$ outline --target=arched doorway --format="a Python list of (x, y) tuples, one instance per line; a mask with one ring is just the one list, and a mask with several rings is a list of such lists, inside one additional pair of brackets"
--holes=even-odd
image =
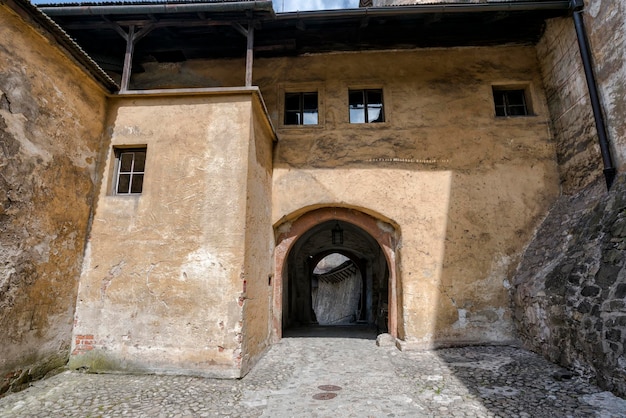
[[(292, 221), (286, 221), (277, 226), (277, 244), (275, 254), (275, 276), (273, 310), (273, 328), (275, 340), (281, 338), (284, 329), (291, 326), (304, 326), (318, 323), (328, 325), (368, 324), (381, 332), (388, 332), (397, 337), (398, 305), (396, 287), (396, 254), (397, 232), (393, 226), (362, 212), (345, 208), (324, 208), (309, 212)], [(320, 269), (320, 262), (334, 256), (338, 260)]]

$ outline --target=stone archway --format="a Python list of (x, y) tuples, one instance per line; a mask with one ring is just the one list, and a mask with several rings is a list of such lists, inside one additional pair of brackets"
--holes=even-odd
[[(388, 311), (387, 329), (394, 337), (398, 337), (399, 302), (398, 301), (397, 248), (399, 233), (397, 228), (387, 222), (355, 209), (336, 207), (328, 207), (310, 211), (292, 220), (284, 220), (275, 226), (276, 235), (274, 288), (273, 301), (273, 337), (276, 342), (281, 338), (284, 323), (293, 317), (294, 313), (289, 311), (289, 286), (295, 283), (289, 283), (290, 267), (293, 272), (293, 264), (306, 264), (305, 256), (315, 261), (331, 252), (343, 253), (355, 260), (363, 260), (364, 269), (373, 252), (380, 251), (380, 259), (385, 263), (386, 294)], [(329, 240), (332, 227), (338, 223), (346, 230), (347, 240), (343, 245), (331, 244), (323, 245), (315, 244), (325, 237)], [(309, 308), (306, 294), (299, 308), (298, 320)], [(294, 252), (300, 258), (297, 263), (294, 258)]]

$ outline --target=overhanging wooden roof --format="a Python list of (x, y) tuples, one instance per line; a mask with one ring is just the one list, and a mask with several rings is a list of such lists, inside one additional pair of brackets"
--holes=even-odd
[(255, 26), (254, 51), (256, 56), (296, 55), (315, 52), (413, 48), (493, 45), (513, 43), (531, 44), (537, 42), (542, 32), (546, 19), (569, 14), (570, 5), (568, 0), (530, 0), (466, 4), (449, 3), (426, 5), (371, 7), (345, 10), (274, 13), (270, 1), (205, 0), (201, 1), (107, 3), (71, 5), (48, 5), (41, 8), (60, 26), (101, 66), (110, 72), (121, 73), (126, 43), (116, 28), (134, 25), (139, 28), (152, 25), (153, 29), (136, 44), (132, 71), (141, 71), (142, 64), (150, 61), (173, 62), (201, 58), (243, 57), (246, 52), (246, 38), (241, 31), (249, 25)]

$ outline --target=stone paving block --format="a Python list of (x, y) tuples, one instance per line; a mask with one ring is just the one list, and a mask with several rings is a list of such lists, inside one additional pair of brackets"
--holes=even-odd
[(377, 347), (374, 335), (365, 339), (361, 332), (360, 338), (325, 337), (321, 336), (286, 338), (271, 348), (255, 368), (241, 380), (221, 380), (182, 376), (87, 374), (69, 371), (35, 383), (29, 389), (0, 398), (0, 417), (216, 417), (561, 417), (626, 417), (626, 401), (600, 389), (582, 377), (572, 374), (534, 354), (519, 348), (504, 346), (477, 346), (404, 353), (391, 346)]

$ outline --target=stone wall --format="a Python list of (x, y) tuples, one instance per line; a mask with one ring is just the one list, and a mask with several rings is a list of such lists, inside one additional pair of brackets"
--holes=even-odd
[[(550, 359), (596, 379), (600, 385), (623, 396), (626, 392), (626, 359), (623, 343), (626, 337), (626, 272), (624, 262), (626, 248), (624, 226), (626, 214), (624, 196), (626, 187), (623, 176), (607, 195), (602, 174), (603, 168), (593, 116), (572, 18), (560, 18), (548, 21), (546, 30), (537, 48), (551, 114), (561, 178), (563, 195), (538, 230), (525, 253), (514, 282), (513, 299), (517, 328), (521, 339), (529, 348), (542, 353)], [(626, 38), (626, 9), (623, 2), (588, 0), (583, 14), (595, 65), (595, 71), (616, 167), (622, 172), (624, 166), (626, 131), (624, 81), (626, 77), (624, 54)]]
[(362, 282), (362, 276), (360, 271), (353, 262), (349, 262), (340, 272), (340, 274), (333, 275), (333, 273), (318, 275), (314, 276), (314, 284), (312, 287), (312, 308), (315, 313), (315, 318), (320, 325), (343, 325), (353, 323), (360, 319), (359, 306), (359, 302), (362, 296), (363, 289)]
[[(536, 49), (542, 68), (543, 79), (551, 115), (564, 194), (576, 193), (602, 175), (603, 167), (593, 115), (573, 21), (571, 17), (548, 20), (545, 32)], [(591, 50), (601, 102), (606, 120), (615, 166), (620, 172), (626, 165), (626, 91), (624, 86), (626, 78), (626, 3), (598, 0), (587, 0), (583, 15)]]
[(603, 167), (589, 95), (572, 18), (557, 18), (548, 21), (545, 32), (537, 47), (537, 52), (542, 71), (543, 81), (552, 119), (552, 129), (555, 140), (563, 193), (571, 194), (583, 188), (601, 176)]
[(67, 57), (43, 31), (24, 21), (5, 6), (0, 5), (0, 39), (5, 40), (0, 47), (0, 374), (0, 393), (17, 388), (24, 383), (66, 363), (68, 357), (78, 281), (97, 175), (97, 162), (101, 153), (101, 136), (105, 114), (105, 92)]
[(600, 0), (585, 0), (584, 19), (593, 56), (595, 67), (595, 73), (600, 91), (601, 99), (608, 127), (608, 133), (614, 155), (615, 165), (620, 173), (626, 169), (626, 3), (622, 1)]
[(626, 177), (622, 176), (608, 195), (604, 191), (605, 187), (602, 179), (573, 196), (562, 196), (555, 205), (527, 249), (516, 275), (512, 294), (518, 335), (527, 347), (544, 355), (551, 360), (596, 379), (601, 386), (625, 397), (626, 394), (626, 287)]

